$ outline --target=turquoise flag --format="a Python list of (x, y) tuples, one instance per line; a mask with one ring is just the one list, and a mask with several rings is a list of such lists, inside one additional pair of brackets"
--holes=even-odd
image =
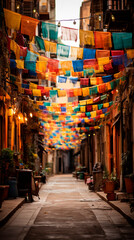
[(28, 50), (27, 51), (27, 56), (25, 58), (26, 61), (36, 61), (38, 56), (38, 55)]
[(50, 102), (44, 102), (44, 106), (50, 106)]
[(57, 44), (57, 55), (59, 56), (68, 58), (69, 56), (70, 46), (65, 45), (61, 44)]
[(98, 92), (97, 86), (92, 86), (94, 87), (89, 88), (89, 91), (90, 95), (97, 94)]
[(41, 50), (45, 50), (44, 42), (42, 38), (38, 36), (35, 36), (35, 40), (37, 44), (40, 49)]
[(117, 49), (115, 50), (119, 49), (132, 48), (132, 33), (124, 32), (113, 32), (112, 34), (114, 49)]
[(36, 70), (36, 62), (34, 61), (24, 61), (25, 68), (27, 69), (35, 72)]
[(99, 110), (103, 108), (103, 104), (98, 104), (98, 110)]
[(53, 97), (57, 95), (57, 90), (50, 90), (50, 97)]
[(44, 38), (47, 38), (51, 40), (58, 40), (58, 26), (54, 24), (42, 22), (42, 33)]
[(91, 113), (90, 112), (86, 112), (86, 116), (89, 117), (91, 117)]

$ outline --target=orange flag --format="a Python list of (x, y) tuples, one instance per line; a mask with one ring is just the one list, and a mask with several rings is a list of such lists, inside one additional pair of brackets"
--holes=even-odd
[(21, 33), (24, 34), (25, 34), (31, 37), (35, 36), (36, 28), (39, 22), (39, 20), (26, 16), (22, 15), (21, 22)]

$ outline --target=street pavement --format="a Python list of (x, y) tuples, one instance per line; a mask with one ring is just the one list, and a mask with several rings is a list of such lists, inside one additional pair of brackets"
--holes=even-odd
[(23, 240), (21, 239), (29, 240), (51, 240), (49, 239), (58, 240), (88, 240), (92, 239), (94, 240), (98, 239), (117, 240), (134, 239), (134, 229), (121, 214), (116, 211), (106, 202), (101, 199), (95, 192), (89, 191), (87, 187), (82, 180), (77, 180), (70, 175), (57, 175), (50, 178), (47, 183), (42, 186), (40, 192), (40, 201), (36, 196), (33, 203), (27, 203), (22, 206), (0, 230), (0, 240)]

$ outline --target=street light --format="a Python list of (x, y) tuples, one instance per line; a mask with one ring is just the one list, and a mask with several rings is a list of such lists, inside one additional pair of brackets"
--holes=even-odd
[(31, 119), (33, 116), (33, 114), (31, 112), (30, 115)]
[(36, 13), (36, 9), (34, 7), (33, 12), (34, 13)]
[(20, 9), (20, 5), (18, 4), (17, 3), (16, 9), (19, 10)]
[(58, 23), (58, 27), (62, 26), (60, 24), (60, 20)]

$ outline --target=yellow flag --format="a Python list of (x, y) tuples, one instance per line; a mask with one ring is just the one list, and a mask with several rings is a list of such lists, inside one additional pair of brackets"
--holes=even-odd
[(110, 61), (109, 57), (101, 57), (103, 58), (98, 58), (97, 60), (99, 65), (104, 65), (110, 62)]
[(107, 92), (109, 90), (111, 90), (111, 84), (109, 83), (110, 82), (106, 83)]
[(45, 51), (51, 52), (52, 53), (56, 53), (57, 51), (57, 44), (46, 40), (44, 40), (45, 47)]
[(122, 77), (123, 73), (122, 75), (122, 72), (120, 72), (115, 74), (114, 73), (114, 78), (117, 79), (121, 77)]
[(97, 111), (98, 109), (98, 105), (92, 105), (92, 107), (93, 111)]
[(90, 99), (86, 100), (87, 104), (92, 104), (93, 103), (93, 99)]
[(36, 101), (36, 104), (39, 105), (43, 105), (43, 101)]
[(103, 106), (105, 108), (109, 107), (109, 103), (104, 103)]
[(36, 66), (36, 71), (43, 72), (45, 73), (46, 72), (47, 62), (48, 61), (37, 61)]
[(79, 32), (80, 44), (81, 45), (83, 46), (87, 44), (90, 45), (94, 46), (94, 36), (93, 31), (89, 31), (81, 30), (80, 28)]
[(20, 46), (13, 40), (11, 40), (10, 43), (10, 48), (15, 54), (16, 55), (16, 59), (20, 59)]
[(16, 67), (19, 69), (24, 69), (24, 60), (15, 60), (16, 62)]
[(99, 68), (96, 70), (95, 68), (95, 73), (99, 73), (104, 72), (104, 70), (103, 65), (99, 65)]
[(97, 117), (96, 116), (96, 111), (92, 111), (91, 114), (91, 118)]
[(11, 11), (7, 9), (4, 9), (4, 14), (6, 25), (7, 27), (11, 29), (18, 30), (20, 29), (21, 16), (22, 15), (15, 12)]
[(32, 83), (30, 82), (29, 88), (32, 89), (37, 89), (37, 84)]
[(93, 85), (97, 85), (97, 78), (95, 77), (91, 77), (90, 80), (90, 84)]
[(130, 58), (134, 58), (134, 49), (128, 49), (127, 52), (127, 57)]
[(86, 106), (81, 106), (80, 109), (81, 112), (86, 112)]
[(61, 68), (63, 71), (67, 71), (72, 70), (72, 61), (60, 61)]
[(79, 101), (80, 105), (86, 105), (86, 100), (81, 100), (83, 101)]
[(87, 88), (82, 88), (82, 92), (84, 97), (87, 96), (89, 96), (89, 87), (85, 87)]
[(33, 91), (33, 96), (41, 96), (41, 90), (39, 89), (35, 89), (31, 90)]
[(50, 104), (54, 107), (58, 106), (57, 105), (57, 103), (54, 103), (54, 102)]
[(100, 118), (104, 118), (105, 116), (105, 114), (101, 114), (100, 117)]
[(61, 97), (65, 97), (66, 95), (66, 90), (58, 90), (58, 96)]

